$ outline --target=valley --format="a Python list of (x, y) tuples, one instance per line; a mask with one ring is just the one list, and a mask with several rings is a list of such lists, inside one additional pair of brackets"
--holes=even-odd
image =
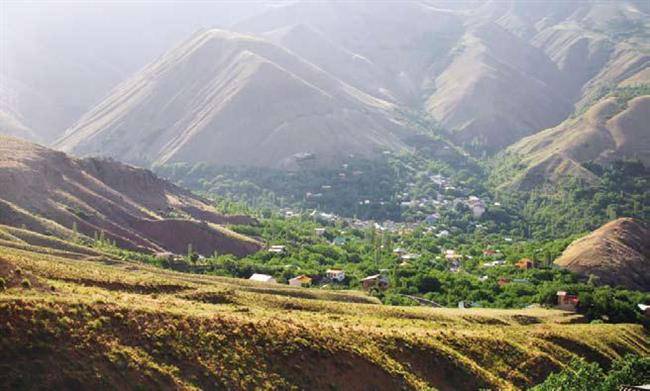
[(444, 0), (366, 1), (253, 0), (248, 2), (53, 2), (2, 3), (0, 53), (0, 354), (0, 389), (118, 389), (457, 390), (612, 391), (623, 385), (650, 384), (650, 9), (645, 1), (450, 1)]

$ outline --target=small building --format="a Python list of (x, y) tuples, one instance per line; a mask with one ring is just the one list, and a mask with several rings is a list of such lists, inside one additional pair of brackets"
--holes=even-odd
[(326, 230), (325, 228), (316, 228), (315, 227), (314, 232), (317, 236), (323, 236), (325, 234)]
[(510, 281), (509, 279), (504, 277), (500, 277), (497, 282), (497, 284), (501, 287), (503, 287), (509, 283), (510, 283)]
[(345, 280), (346, 274), (345, 276), (345, 271), (338, 269), (329, 269), (326, 271), (326, 275), (329, 280), (334, 281), (341, 282)]
[(497, 254), (497, 252), (495, 250), (491, 249), (486, 249), (482, 252), (484, 256), (493, 256)]
[(515, 264), (519, 269), (524, 270), (528, 270), (534, 268), (534, 261), (528, 258), (524, 258), (520, 260)]
[(650, 319), (650, 305), (640, 304), (638, 304), (638, 307), (644, 314), (646, 318)]
[(253, 281), (269, 283), (277, 283), (276, 279), (270, 275), (255, 273), (248, 279), (252, 281)]
[(407, 253), (407, 251), (405, 249), (398, 247), (393, 250), (393, 253), (401, 257), (403, 255)]
[(577, 295), (573, 295), (569, 294), (565, 291), (557, 291), (557, 308), (569, 311), (575, 311), (579, 303), (579, 299)]
[(494, 260), (496, 261), (487, 262), (482, 265), (485, 267), (491, 267), (502, 266), (506, 263), (505, 262), (504, 260)]
[(345, 245), (347, 241), (345, 237), (337, 236), (339, 237), (335, 237), (332, 241), (332, 244), (337, 246), (341, 246)]
[(292, 286), (298, 286), (298, 287), (311, 285), (313, 279), (308, 276), (304, 275), (300, 275), (293, 278), (289, 279), (288, 283)]
[(447, 230), (441, 230), (436, 236), (440, 238), (444, 237), (448, 237), (450, 234), (451, 233)]
[(412, 253), (408, 253), (400, 256), (400, 259), (405, 261), (414, 260), (420, 258), (420, 254)]
[(286, 246), (282, 245), (273, 245), (269, 247), (268, 252), (272, 253), (281, 254), (285, 253), (286, 251)]
[(381, 290), (384, 290), (388, 288), (389, 284), (388, 278), (381, 274), (377, 274), (375, 275), (371, 275), (361, 279), (361, 283), (364, 289), (369, 291), (374, 288)]

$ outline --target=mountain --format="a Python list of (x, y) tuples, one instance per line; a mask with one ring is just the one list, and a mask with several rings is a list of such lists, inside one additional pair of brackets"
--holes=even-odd
[(405, 147), (399, 137), (406, 130), (392, 115), (395, 108), (390, 103), (370, 96), (342, 82), (286, 50), (263, 39), (219, 30), (209, 30), (198, 33), (126, 82), (117, 87), (105, 101), (84, 116), (56, 145), (60, 149), (81, 155), (103, 155), (142, 165), (154, 165), (173, 162), (203, 162), (219, 164), (271, 167), (290, 167), (306, 155), (319, 162), (337, 161), (351, 154), (371, 156), (383, 149), (397, 150)]
[[(568, 1), (560, 3), (526, 2), (516, 0), (455, 3), (429, 0), (369, 2), (259, 1), (247, 8), (234, 7), (231, 16), (214, 17), (214, 23), (233, 32), (204, 29), (137, 72), (138, 68), (164, 47), (175, 45), (188, 29), (195, 29), (220, 9), (206, 6), (175, 9), (178, 24), (163, 34), (156, 25), (146, 24), (149, 32), (130, 39), (120, 35), (124, 50), (115, 50), (115, 38), (93, 33), (91, 45), (107, 45), (111, 50), (88, 50), (77, 62), (68, 29), (56, 25), (52, 36), (63, 38), (59, 46), (40, 34), (26, 34), (9, 52), (12, 71), (7, 79), (20, 98), (14, 112), (47, 143), (61, 133), (61, 124), (77, 119), (55, 145), (70, 153), (106, 155), (146, 166), (183, 161), (291, 169), (313, 155), (318, 164), (340, 164), (340, 157), (352, 154), (371, 156), (379, 149), (403, 149), (402, 135), (413, 127), (429, 127), (477, 156), (495, 153), (525, 137), (559, 125), (575, 112), (581, 113), (603, 97), (603, 93), (626, 83), (647, 78), (650, 29), (647, 5), (642, 1), (598, 2)], [(116, 10), (120, 17), (138, 15), (144, 10), (138, 7), (131, 12)], [(46, 62), (53, 76), (30, 64)], [(151, 16), (155, 20), (175, 20), (166, 10), (164, 14)], [(73, 95), (65, 85), (80, 85)], [(564, 167), (571, 162), (555, 160), (554, 164)], [(124, 33), (132, 32), (131, 18)], [(65, 121), (60, 118), (61, 111), (67, 112)]]
[(469, 28), (458, 44), (450, 64), (434, 80), (436, 91), (427, 98), (426, 109), (444, 128), (452, 130), (454, 139), (460, 144), (475, 142), (489, 150), (494, 151), (536, 131), (560, 123), (572, 110), (571, 101), (565, 98), (564, 77), (551, 60), (541, 51), (494, 23), (484, 23)]
[(274, 0), (255, 0), (239, 3), (231, 1), (215, 2), (170, 0), (152, 7), (153, 3), (103, 3), (101, 7), (87, 4), (54, 1), (35, 4), (7, 2), (2, 5), (3, 38), (0, 42), (2, 57), (0, 64), (0, 89), (4, 85), (12, 87), (16, 105), (14, 109), (23, 119), (24, 124), (35, 131), (31, 140), (50, 144), (55, 140), (83, 114), (99, 103), (114, 87), (174, 45), (184, 40), (194, 31), (204, 26), (226, 25), (267, 8)]
[(94, 159), (73, 159), (62, 153), (10, 137), (0, 136), (0, 224), (67, 240), (101, 235), (123, 248), (148, 252), (169, 252), (186, 254), (189, 244), (198, 254), (228, 253), (242, 256), (257, 251), (261, 246), (255, 241), (224, 228), (222, 224), (252, 224), (252, 219), (235, 216), (223, 216), (217, 213), (208, 202), (178, 187), (158, 178), (152, 172), (108, 160)]
[(367, 93), (385, 99), (429, 117), (450, 133), (451, 138), (461, 145), (471, 144), (477, 152), (494, 152), (530, 134), (559, 124), (575, 109), (588, 104), (602, 89), (619, 83), (639, 71), (648, 68), (647, 45), (648, 24), (647, 9), (642, 3), (632, 1), (609, 3), (571, 1), (550, 4), (513, 1), (464, 2), (461, 6), (443, 1), (413, 2), (383, 2), (378, 5), (363, 2), (296, 2), (273, 8), (236, 24), (232, 28), (238, 31), (268, 36)]
[(585, 276), (593, 275), (597, 277), (597, 283), (615, 286), (622, 286), (629, 289), (645, 291), (650, 291), (650, 227), (642, 221), (630, 218), (620, 218), (606, 224), (585, 237), (577, 240), (571, 244), (555, 262), (555, 264)]
[[(506, 155), (515, 161), (518, 167), (517, 175), (510, 176), (507, 184), (522, 189), (529, 189), (547, 181), (556, 182), (568, 177), (578, 177), (590, 181), (596, 176), (583, 165), (592, 162), (601, 164), (624, 159), (637, 159), (646, 165), (650, 165), (650, 133), (647, 126), (650, 120), (650, 91), (647, 84), (633, 84), (637, 87), (621, 87), (588, 108), (585, 112), (567, 120), (556, 127), (545, 130), (521, 140), (506, 150)], [(508, 162), (509, 158), (504, 158), (503, 162)]]

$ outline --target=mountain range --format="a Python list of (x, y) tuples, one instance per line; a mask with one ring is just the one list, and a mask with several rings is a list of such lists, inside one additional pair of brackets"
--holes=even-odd
[[(525, 146), (571, 127), (572, 113), (594, 113), (590, 109), (607, 91), (623, 85), (638, 86), (648, 83), (648, 5), (642, 1), (613, 2), (566, 1), (560, 5), (541, 2), (497, 1), (455, 3), (442, 1), (379, 2), (277, 2), (239, 13), (238, 17), (214, 19), (221, 29), (201, 29), (122, 81), (95, 64), (90, 71), (101, 80), (91, 98), (41, 88), (30, 110), (24, 109), (25, 100), (8, 100), (3, 111), (4, 134), (26, 128), (37, 138), (53, 140), (54, 147), (74, 154), (110, 156), (134, 164), (152, 166), (175, 162), (205, 162), (220, 165), (243, 165), (292, 169), (306, 160), (329, 166), (350, 155), (369, 157), (386, 150), (398, 151), (410, 148), (406, 139), (414, 133), (437, 132), (475, 154), (498, 152), (515, 143), (511, 150), (528, 154)], [(577, 123), (581, 137), (572, 137), (571, 149), (604, 147), (591, 154), (610, 159), (633, 157), (636, 151), (626, 147), (610, 147), (621, 138), (606, 143), (590, 138), (598, 132), (587, 120)], [(65, 130), (53, 120), (50, 130), (33, 126), (33, 111), (41, 117), (58, 110), (57, 105), (42, 104), (38, 101), (65, 104), (75, 98), (74, 106), (86, 110)], [(569, 152), (551, 158), (554, 174), (572, 171), (574, 156)], [(621, 121), (618, 133), (626, 135), (626, 145), (644, 145), (635, 140), (648, 132), (627, 128), (629, 122)], [(8, 90), (15, 91), (35, 77), (25, 70), (17, 81), (6, 73)], [(113, 52), (105, 61), (108, 68), (122, 60)], [(153, 31), (152, 46), (161, 47), (163, 38)]]

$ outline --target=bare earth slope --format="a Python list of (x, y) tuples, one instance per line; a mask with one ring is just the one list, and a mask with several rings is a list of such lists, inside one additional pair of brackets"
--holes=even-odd
[(583, 167), (581, 163), (590, 162), (604, 163), (619, 159), (630, 158), (638, 159), (646, 165), (650, 164), (650, 96), (642, 95), (621, 104), (616, 97), (609, 97), (601, 100), (580, 116), (565, 121), (558, 126), (538, 133), (523, 139), (507, 149), (507, 153), (517, 156), (524, 169), (518, 176), (511, 178), (513, 184), (520, 188), (525, 189), (548, 180), (553, 182), (568, 176), (580, 177), (588, 180), (594, 175)]
[(88, 113), (57, 143), (57, 147), (76, 154), (112, 156), (124, 161), (145, 165), (182, 161), (259, 166), (290, 167), (301, 154), (309, 153), (318, 161), (325, 163), (338, 160), (352, 153), (368, 157), (383, 149), (398, 149), (404, 147), (398, 136), (405, 131), (392, 115), (393, 106), (385, 101), (374, 98), (342, 82), (284, 49), (259, 38), (217, 30), (209, 30), (198, 33), (126, 82), (117, 87), (105, 101)]
[(558, 265), (583, 275), (596, 275), (599, 283), (624, 286), (629, 289), (650, 291), (650, 227), (641, 221), (629, 218), (621, 218), (608, 223), (585, 237), (573, 242), (555, 262)]
[(37, 232), (69, 239), (76, 235), (73, 231), (75, 225), (79, 235), (94, 236), (104, 232), (107, 239), (113, 240), (122, 247), (147, 251), (170, 251), (176, 253), (185, 253), (190, 242), (198, 253), (210, 256), (214, 251), (242, 256), (255, 251), (261, 247), (257, 242), (234, 233), (218, 225), (230, 222), (243, 223), (251, 222), (245, 218), (221, 216), (204, 200), (155, 176), (151, 172), (110, 161), (94, 159), (73, 159), (60, 152), (55, 151), (14, 138), (0, 136), (0, 224), (24, 228)]

